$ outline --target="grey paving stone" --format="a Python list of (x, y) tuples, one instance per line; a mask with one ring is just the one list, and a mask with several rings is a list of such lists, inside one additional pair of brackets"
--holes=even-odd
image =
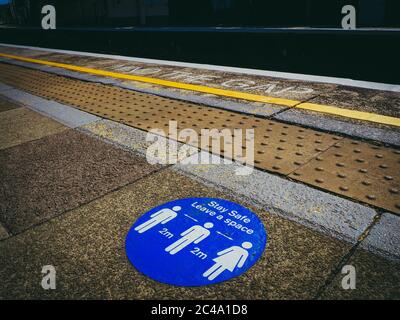
[(358, 249), (346, 264), (355, 267), (355, 289), (343, 289), (342, 282), (347, 273), (342, 274), (340, 271), (332, 282), (321, 295), (320, 299), (363, 300), (363, 299), (384, 300), (400, 300), (400, 263), (388, 260), (361, 249)]
[(377, 224), (372, 228), (369, 234), (366, 238), (361, 244), (362, 247), (390, 258), (396, 260), (400, 262), (400, 217), (390, 213), (384, 213), (381, 217)]
[(2, 96), (1, 95), (1, 90), (0, 93), (0, 112), (2, 112), (18, 108), (22, 107), (19, 105), (10, 101), (11, 100), (6, 99)]
[(69, 106), (64, 105), (54, 101), (51, 101), (38, 97), (17, 89), (9, 90), (2, 93), (5, 97), (10, 99), (23, 104), (27, 107), (45, 115), (59, 122), (64, 124), (69, 127), (73, 128), (84, 125), (91, 122), (100, 120), (100, 118), (96, 116), (90, 114), (79, 110)]
[(3, 83), (0, 83), (0, 93), (2, 93), (6, 91), (13, 90), (14, 88)]
[(0, 150), (12, 147), (50, 135), (62, 132), (69, 129), (67, 127), (53, 120), (43, 116), (38, 113), (25, 108), (17, 108), (0, 113)]
[(19, 233), (33, 226), (97, 198), (129, 183), (160, 169), (160, 166), (152, 166), (142, 157), (131, 152), (125, 151), (76, 131), (69, 129), (67, 131), (0, 151), (0, 222), (13, 234)]
[[(78, 130), (105, 140), (126, 149), (140, 153), (152, 163), (167, 164), (171, 164), (168, 157), (174, 157), (178, 162), (189, 156), (198, 152), (198, 149), (193, 147), (187, 146), (185, 148), (185, 152), (175, 152), (173, 148), (171, 148), (171, 153), (169, 147), (175, 145), (176, 147), (176, 151), (183, 150), (182, 148), (183, 144), (159, 136), (154, 140), (152, 140), (150, 133), (123, 124), (104, 119), (99, 121), (88, 124), (79, 128)], [(161, 154), (148, 154), (147, 151), (154, 141), (166, 143), (165, 144), (167, 151)]]

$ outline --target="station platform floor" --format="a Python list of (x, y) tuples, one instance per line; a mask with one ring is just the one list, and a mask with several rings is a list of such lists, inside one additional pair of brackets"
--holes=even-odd
[[(0, 298), (109, 299), (400, 299), (400, 195), (400, 87), (396, 85), (234, 68), (6, 45), (0, 45), (0, 276)], [(136, 219), (150, 209), (165, 202), (190, 197), (215, 197), (237, 202), (252, 210), (262, 221), (268, 233), (268, 243), (261, 259), (243, 275), (220, 284), (194, 288), (175, 287), (153, 281), (133, 268), (125, 254), (125, 236)], [(254, 154), (254, 158), (228, 152), (225, 143), (213, 147), (212, 140), (203, 145), (186, 137), (166, 137), (169, 145), (177, 145), (176, 154), (158, 154), (156, 161), (148, 161), (149, 132), (170, 129), (172, 120), (177, 123), (176, 130), (190, 129), (201, 139), (205, 129), (254, 131), (253, 145), (247, 145), (247, 136), (239, 138), (243, 150)], [(57, 270), (57, 290), (45, 291), (40, 285), (42, 265), (54, 265)], [(353, 291), (342, 288), (342, 267), (353, 264), (357, 272), (357, 287)], [(224, 160), (217, 163), (197, 163), (193, 160), (204, 154), (214, 159)], [(237, 171), (250, 166), (249, 174), (238, 176)]]

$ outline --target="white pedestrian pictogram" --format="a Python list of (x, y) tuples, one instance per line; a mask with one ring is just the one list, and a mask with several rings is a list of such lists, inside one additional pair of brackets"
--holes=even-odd
[(194, 226), (181, 233), (182, 238), (173, 243), (166, 248), (165, 247), (165, 251), (170, 253), (172, 256), (178, 252), (190, 244), (193, 243), (197, 244), (206, 238), (210, 235), (209, 229), (213, 227), (213, 223), (208, 222), (204, 224), (204, 227), (197, 225)]
[(236, 267), (241, 268), (244, 264), (248, 257), (248, 251), (244, 249), (252, 249), (252, 243), (248, 242), (243, 242), (241, 247), (237, 246), (233, 246), (217, 253), (218, 257), (217, 257), (212, 260), (216, 263), (209, 269), (203, 273), (203, 277), (207, 277), (211, 281), (221, 274), (223, 271), (228, 270), (233, 272)]
[(180, 206), (175, 206), (171, 209), (167, 208), (161, 209), (161, 210), (151, 215), (151, 219), (141, 224), (134, 229), (135, 230), (139, 232), (137, 233), (143, 233), (148, 230), (159, 224), (165, 224), (173, 219), (177, 217), (177, 211), (178, 211), (182, 210)]

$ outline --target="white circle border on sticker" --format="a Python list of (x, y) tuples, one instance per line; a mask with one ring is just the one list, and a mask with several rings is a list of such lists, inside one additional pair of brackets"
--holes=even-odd
[(156, 281), (177, 286), (203, 286), (223, 282), (238, 276), (245, 272), (255, 264), (263, 254), (267, 241), (267, 233), (262, 222), (253, 212), (241, 205), (227, 200), (215, 198), (186, 198), (165, 203), (150, 210), (138, 218), (129, 231), (126, 237), (125, 248), (128, 259), (137, 270)]

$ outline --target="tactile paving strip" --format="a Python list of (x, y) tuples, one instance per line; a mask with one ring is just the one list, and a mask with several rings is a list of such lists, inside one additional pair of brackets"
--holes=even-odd
[(400, 212), (400, 183), (399, 179), (400, 159), (400, 151), (381, 147), (361, 142), (344, 139), (331, 148), (291, 174), (290, 177), (318, 187), (327, 190), (360, 200), (364, 202), (396, 212)]
[[(287, 175), (294, 179), (386, 209), (400, 214), (398, 191), (400, 167), (397, 150), (383, 149), (387, 164), (380, 162), (381, 158), (365, 151), (363, 155), (369, 166), (376, 167), (387, 165), (390, 172), (385, 179), (388, 183), (388, 188), (381, 188), (382, 175), (375, 173), (367, 178), (371, 181), (371, 189), (358, 187), (358, 180), (351, 175), (352, 171), (363, 168), (346, 167), (347, 171), (342, 173), (348, 177), (345, 184), (332, 178), (340, 173), (333, 170), (337, 161), (335, 154), (343, 147), (343, 159), (350, 159), (356, 152), (341, 145), (343, 138), (309, 129), (232, 112), (160, 97), (111, 86), (72, 79), (48, 73), (0, 63), (0, 80), (6, 83), (36, 95), (76, 107), (84, 111), (147, 131), (154, 129), (162, 129), (168, 132), (170, 119), (177, 121), (178, 129), (190, 128), (200, 134), (201, 129), (243, 129), (254, 129), (255, 137), (255, 167)], [(218, 154), (225, 154), (222, 144), (218, 150), (212, 150)], [(320, 168), (319, 159), (324, 159), (327, 165)], [(203, 147), (209, 151), (211, 147), (211, 143)], [(246, 152), (245, 141), (243, 141), (243, 152)], [(362, 144), (373, 150), (371, 145)], [(387, 180), (389, 176), (393, 180)]]
[[(190, 128), (200, 134), (200, 129), (254, 129), (255, 135), (255, 152), (254, 159), (257, 167), (283, 174), (288, 174), (334, 144), (340, 138), (335, 136), (267, 120), (228, 111), (196, 105), (184, 102), (141, 93), (116, 87), (76, 80), (47, 73), (3, 64), (0, 68), (2, 81), (37, 95), (76, 107), (82, 110), (145, 130), (158, 129), (163, 129), (168, 132), (170, 119), (178, 122), (178, 129)], [(242, 144), (244, 154), (246, 151), (245, 136), (243, 136)], [(219, 150), (215, 150), (214, 153), (224, 154), (223, 145)], [(205, 146), (207, 150), (211, 148), (211, 139), (209, 144)]]

